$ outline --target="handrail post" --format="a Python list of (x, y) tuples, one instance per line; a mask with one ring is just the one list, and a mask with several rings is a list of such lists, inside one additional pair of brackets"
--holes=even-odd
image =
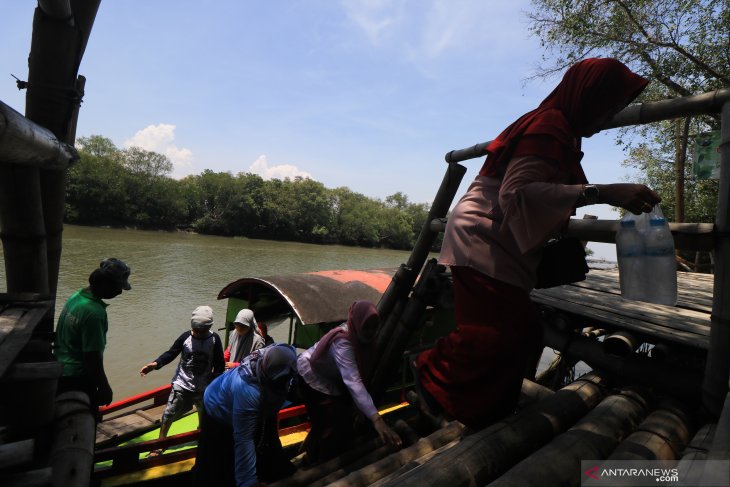
[(730, 376), (730, 300), (724, 299), (730, 291), (730, 227), (730, 101), (726, 101), (723, 105), (721, 112), (720, 171), (720, 180), (717, 210), (715, 221), (715, 236), (714, 255), (715, 263), (714, 286), (709, 347), (702, 390), (702, 399), (704, 411), (715, 417), (719, 417), (728, 389), (728, 380)]
[[(388, 287), (377, 304), (377, 308), (382, 320), (377, 339), (377, 346), (379, 350), (385, 350), (398, 323), (400, 315), (405, 307), (405, 301), (411, 291), (418, 276), (426, 260), (435, 239), (439, 232), (431, 229), (431, 220), (445, 217), (449, 209), (466, 171), (466, 167), (454, 162), (449, 162), (446, 172), (417, 240), (406, 264), (401, 265)], [(375, 371), (371, 371), (368, 381), (372, 380)]]

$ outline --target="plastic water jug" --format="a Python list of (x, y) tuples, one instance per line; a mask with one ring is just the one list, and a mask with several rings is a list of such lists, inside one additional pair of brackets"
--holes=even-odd
[(677, 274), (674, 243), (672, 235), (666, 220), (662, 217), (652, 216), (649, 221), (649, 226), (645, 231), (645, 254), (646, 270), (651, 280), (651, 285), (647, 286), (648, 294), (648, 301), (673, 306), (677, 303)]
[(651, 213), (638, 215), (628, 214), (620, 221), (620, 226), (616, 236), (616, 245), (621, 293), (624, 298), (673, 306), (677, 303), (677, 276), (674, 243), (668, 224), (657, 204)]
[(643, 292), (643, 288), (645, 272), (643, 268), (644, 260), (644, 241), (636, 226), (636, 221), (633, 219), (624, 219), (620, 221), (620, 226), (616, 236), (616, 246), (621, 293), (624, 298), (635, 300), (642, 300), (646, 297)]

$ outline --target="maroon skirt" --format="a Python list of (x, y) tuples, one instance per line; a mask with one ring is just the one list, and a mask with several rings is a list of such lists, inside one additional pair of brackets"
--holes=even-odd
[(473, 428), (482, 428), (513, 412), (518, 400), (523, 377), (533, 376), (542, 351), (542, 332), (537, 307), (529, 300), (529, 292), (512, 285), (494, 279), (468, 267), (452, 267), (456, 328), (447, 336), (439, 339), (433, 348), (420, 354), (416, 362), (420, 383), (440, 404), (448, 415)]

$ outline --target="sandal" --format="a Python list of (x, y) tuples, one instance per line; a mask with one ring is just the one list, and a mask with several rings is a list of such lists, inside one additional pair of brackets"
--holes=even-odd
[(162, 456), (165, 450), (164, 448), (160, 448), (160, 449), (151, 450), (146, 456), (148, 458), (153, 458), (157, 457)]

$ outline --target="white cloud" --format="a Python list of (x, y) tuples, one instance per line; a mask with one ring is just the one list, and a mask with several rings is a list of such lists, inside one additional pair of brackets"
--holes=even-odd
[(297, 168), (296, 166), (287, 164), (269, 166), (267, 156), (262, 153), (249, 168), (249, 172), (255, 174), (260, 175), (264, 180), (277, 179), (283, 179), (288, 178), (293, 179), (298, 176), (305, 178), (312, 178), (311, 174), (308, 173)]
[(342, 4), (348, 17), (358, 26), (361, 28), (371, 43), (375, 45), (379, 45), (383, 42), (383, 38), (391, 34), (401, 22), (403, 1), (383, 0), (342, 0)]
[[(515, 15), (514, 6), (507, 2), (488, 2), (478, 0), (341, 0), (344, 11), (350, 20), (361, 29), (373, 46), (391, 48), (398, 47), (414, 60), (421, 58), (431, 59), (439, 57), (449, 50), (469, 50), (484, 56), (487, 50), (499, 50), (506, 45), (524, 42), (524, 18)], [(513, 0), (519, 3), (525, 0)]]
[(176, 126), (171, 124), (161, 124), (155, 125), (150, 125), (140, 131), (136, 132), (134, 136), (124, 142), (124, 147), (127, 148), (134, 146), (139, 147), (145, 150), (163, 154), (168, 157), (173, 164), (173, 171), (172, 176), (178, 178), (183, 177), (192, 173), (193, 165), (193, 154), (190, 149), (177, 147), (174, 143)]

